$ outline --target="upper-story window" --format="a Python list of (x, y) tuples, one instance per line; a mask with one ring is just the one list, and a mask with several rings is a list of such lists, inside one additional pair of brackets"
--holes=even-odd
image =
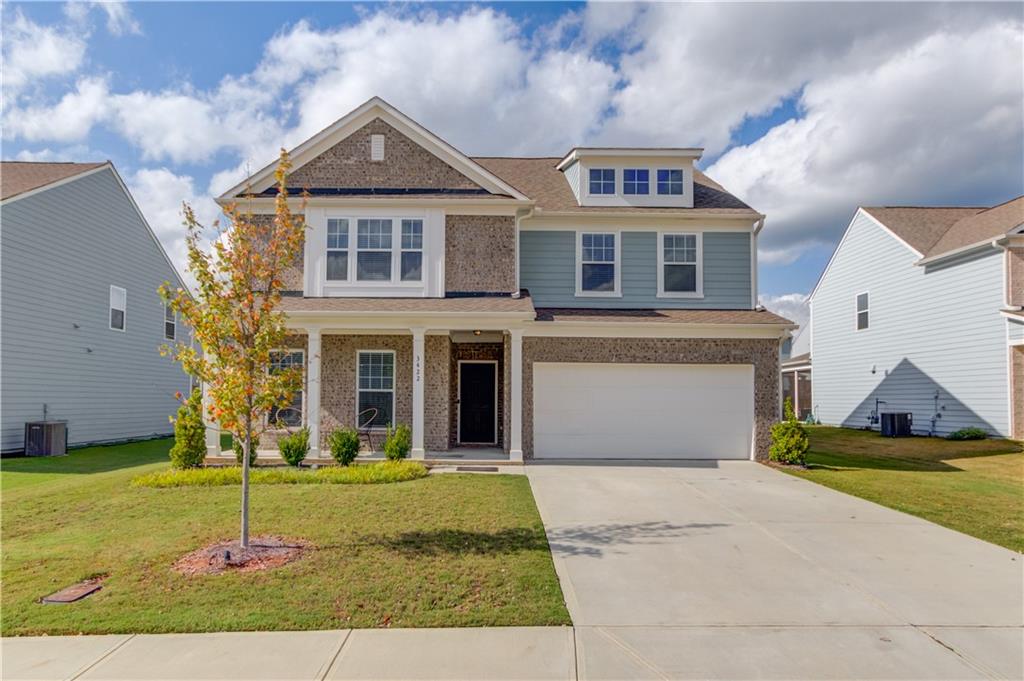
[(111, 285), (109, 295), (109, 327), (113, 330), (125, 331), (126, 327), (126, 290), (121, 287)]
[(333, 219), (328, 219), (326, 278), (330, 281), (348, 281), (349, 236), (349, 223), (347, 219)]
[(613, 195), (616, 193), (615, 182), (615, 169), (589, 169), (589, 193), (592, 195)]
[(659, 295), (667, 297), (694, 297), (702, 295), (702, 240), (700, 234), (670, 233), (661, 235), (661, 247), (659, 253)]
[(649, 169), (624, 169), (623, 184), (623, 193), (627, 195), (645, 195), (649, 194)]
[(683, 171), (680, 169), (659, 169), (657, 172), (657, 193), (660, 195), (683, 195)]
[(618, 295), (619, 283), (617, 237), (616, 233), (580, 233), (578, 245), (577, 295)]
[(422, 281), (423, 246), (423, 221), (419, 219), (402, 219), (401, 224), (401, 281)]
[(164, 309), (164, 335), (165, 339), (173, 341), (176, 337), (176, 320), (175, 313), (171, 304), (165, 302)]
[(392, 219), (359, 219), (357, 223), (357, 281), (390, 281), (392, 269)]
[(856, 295), (856, 330), (864, 330), (869, 328), (869, 293), (866, 292)]

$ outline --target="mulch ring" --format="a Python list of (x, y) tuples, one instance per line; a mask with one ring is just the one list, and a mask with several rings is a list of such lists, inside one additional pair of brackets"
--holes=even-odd
[(251, 537), (248, 549), (243, 550), (238, 540), (222, 541), (207, 546), (183, 556), (172, 566), (176, 572), (188, 576), (223, 573), (227, 571), (252, 572), (276, 568), (296, 560), (313, 547), (304, 540), (272, 536)]

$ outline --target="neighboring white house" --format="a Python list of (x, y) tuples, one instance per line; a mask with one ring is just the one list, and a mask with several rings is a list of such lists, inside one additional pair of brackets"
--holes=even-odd
[(807, 366), (813, 360), (813, 410), (824, 424), (879, 428), (878, 414), (889, 412), (912, 412), (915, 433), (944, 435), (965, 427), (979, 427), (994, 436), (1024, 436), (1024, 312), (1024, 196), (993, 207), (863, 207), (858, 210), (811, 295), (810, 350)]
[(1, 283), (0, 391), (2, 395), (2, 451), (21, 451), (24, 447), (24, 423), (44, 419), (67, 421), (69, 445), (152, 437), (172, 432), (168, 418), (177, 408), (174, 392), (187, 391), (189, 382), (178, 366), (159, 354), (159, 346), (181, 337), (184, 330), (160, 299), (156, 288), (166, 280), (180, 286), (181, 280), (111, 163), (61, 163), (3, 162), (0, 166), (0, 257), (3, 262)]

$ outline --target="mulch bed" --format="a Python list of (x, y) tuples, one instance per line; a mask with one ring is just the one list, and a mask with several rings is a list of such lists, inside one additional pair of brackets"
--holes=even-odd
[(249, 547), (243, 551), (238, 540), (217, 542), (185, 555), (174, 564), (173, 568), (176, 572), (188, 576), (223, 573), (228, 571), (245, 572), (253, 572), (276, 568), (296, 560), (312, 547), (304, 540), (286, 538), (275, 536), (250, 537)]

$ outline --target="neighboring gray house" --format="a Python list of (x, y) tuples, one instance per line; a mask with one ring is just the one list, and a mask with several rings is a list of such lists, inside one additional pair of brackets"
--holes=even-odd
[(1022, 437), (1024, 428), (1024, 264), (1024, 196), (993, 207), (871, 207), (858, 210), (811, 295), (810, 354), (807, 365), (813, 360), (813, 403), (816, 416), (825, 424), (879, 428), (877, 413), (912, 412), (915, 433), (944, 435), (965, 427), (980, 427), (992, 435)]
[(8, 452), (24, 450), (24, 422), (48, 419), (68, 421), (68, 443), (74, 445), (149, 437), (172, 432), (168, 417), (176, 411), (175, 391), (187, 391), (189, 382), (178, 366), (159, 354), (159, 347), (186, 332), (159, 298), (157, 287), (166, 281), (181, 285), (179, 276), (111, 163), (61, 163), (1, 162), (0, 167), (0, 325), (0, 391), (2, 395), (2, 451)]

